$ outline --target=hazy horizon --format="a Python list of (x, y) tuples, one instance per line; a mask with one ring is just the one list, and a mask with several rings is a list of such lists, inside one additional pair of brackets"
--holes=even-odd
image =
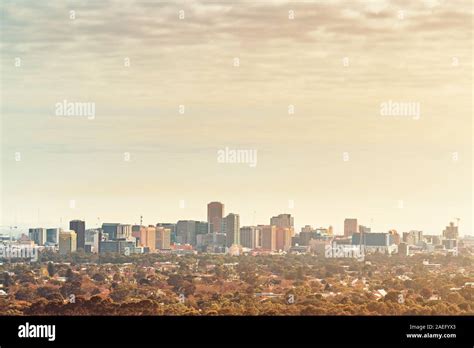
[[(206, 203), (217, 200), (225, 203), (225, 213), (239, 213), (241, 226), (269, 223), (270, 217), (283, 213), (293, 214), (297, 233), (303, 225), (334, 227), (335, 234), (343, 234), (343, 219), (353, 217), (376, 232), (422, 230), (427, 234), (440, 234), (449, 222), (460, 218), (460, 235), (473, 234), (472, 85), (472, 31), (472, 2), (466, 1), (287, 1), (250, 2), (244, 1), (157, 1), (72, 1), (65, 3), (2, 1), (1, 44), (1, 230), (10, 225), (37, 227), (57, 226), (61, 217), (65, 227), (71, 219), (85, 219), (88, 228), (99, 222), (138, 223), (142, 214), (146, 225), (181, 220), (206, 220)], [(94, 117), (56, 115), (58, 102), (94, 103)], [(256, 151), (257, 163), (219, 163), (218, 151), (228, 149)], [(414, 103), (413, 115), (384, 115), (385, 106), (395, 103)]]

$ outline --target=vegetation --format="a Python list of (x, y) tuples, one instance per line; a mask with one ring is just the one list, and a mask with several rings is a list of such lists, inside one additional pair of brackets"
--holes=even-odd
[(465, 283), (474, 282), (473, 260), (471, 256), (450, 257), (433, 255), (429, 256), (430, 263), (437, 263), (440, 267), (430, 267), (423, 264), (423, 256), (406, 258), (377, 255), (368, 256), (363, 262), (352, 259), (330, 259), (309, 255), (283, 255), (235, 256), (206, 254), (179, 256), (171, 254), (123, 255), (95, 255), (76, 253), (66, 256), (44, 252), (35, 263), (7, 263), (0, 266), (0, 288), (7, 294), (0, 297), (0, 314), (5, 315), (470, 315), (474, 314), (474, 288)]

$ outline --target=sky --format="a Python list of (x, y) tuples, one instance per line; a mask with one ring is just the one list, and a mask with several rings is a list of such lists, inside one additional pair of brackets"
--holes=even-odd
[[(145, 225), (187, 219), (206, 220), (206, 203), (219, 200), (225, 204), (225, 213), (240, 213), (241, 225), (268, 224), (271, 216), (281, 213), (292, 213), (297, 229), (307, 224), (317, 227), (333, 225), (336, 234), (342, 234), (344, 217), (355, 217), (375, 232), (421, 230), (428, 234), (440, 234), (447, 223), (460, 219), (460, 234), (473, 234), (472, 86), (473, 8), (472, 1), (367, 1), (217, 1), (6, 1), (1, 1), (1, 210), (0, 232), (7, 227), (66, 227), (69, 219), (84, 218), (89, 229), (103, 222), (139, 223), (141, 214)], [(256, 165), (218, 161), (218, 151), (244, 150), (257, 155)], [(58, 102), (94, 104), (94, 116), (57, 115)], [(391, 115), (380, 112), (383, 105), (414, 105), (413, 113), (404, 114), (390, 107)]]

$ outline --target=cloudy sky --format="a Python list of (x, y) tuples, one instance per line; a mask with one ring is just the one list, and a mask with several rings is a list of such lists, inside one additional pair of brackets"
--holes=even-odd
[[(341, 234), (344, 217), (355, 217), (376, 231), (421, 229), (427, 233), (440, 234), (444, 226), (459, 216), (462, 234), (472, 233), (472, 63), (472, 1), (418, 1), (280, 1), (21, 1), (3, 0), (1, 6), (1, 124), (2, 226), (64, 226), (70, 218), (84, 218), (90, 228), (101, 222), (137, 223), (141, 214), (145, 223), (173, 222), (179, 219), (206, 219), (206, 203), (215, 199), (225, 203), (227, 212), (240, 213), (242, 225), (268, 223), (270, 216), (285, 212), (293, 213), (296, 225), (332, 226)], [(257, 166), (217, 162), (217, 152), (224, 148), (257, 151)], [(56, 115), (56, 104), (65, 101), (95, 103), (95, 117)], [(380, 115), (381, 104), (409, 102), (419, 106), (419, 115)]]

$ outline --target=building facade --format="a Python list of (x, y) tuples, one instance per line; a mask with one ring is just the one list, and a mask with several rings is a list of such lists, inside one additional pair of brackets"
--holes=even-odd
[(77, 247), (77, 237), (75, 231), (71, 230), (64, 230), (59, 233), (59, 253), (62, 255), (66, 255), (76, 251)]
[(345, 237), (349, 237), (353, 234), (358, 232), (358, 224), (357, 219), (353, 218), (346, 218), (344, 221), (344, 235)]
[(85, 221), (79, 220), (71, 220), (69, 224), (69, 229), (76, 232), (77, 240), (77, 249), (85, 249)]
[(222, 225), (224, 213), (224, 204), (223, 204), (219, 202), (210, 202), (207, 206), (207, 222), (212, 225), (213, 232), (216, 233), (222, 233)]

